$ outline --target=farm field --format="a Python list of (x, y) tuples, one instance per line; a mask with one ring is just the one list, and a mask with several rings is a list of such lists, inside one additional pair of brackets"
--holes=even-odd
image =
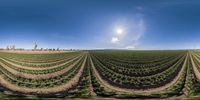
[(5, 52), (6, 51), (0, 52), (0, 99), (35, 99), (58, 99), (81, 98), (122, 99), (158, 99), (175, 98), (179, 99), (190, 98), (198, 98), (200, 95), (200, 51), (184, 50), (148, 50), (144, 51), (128, 50), (91, 50), (89, 51), (59, 52), (39, 53), (35, 53)]

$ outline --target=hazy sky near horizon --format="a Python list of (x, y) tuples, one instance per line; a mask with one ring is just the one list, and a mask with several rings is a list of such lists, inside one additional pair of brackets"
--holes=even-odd
[(64, 48), (87, 49), (193, 49), (200, 48), (200, 0), (126, 0), (0, 0), (0, 47), (5, 47), (8, 45), (15, 45), (19, 48), (33, 48), (34, 42), (38, 42), (39, 48)]

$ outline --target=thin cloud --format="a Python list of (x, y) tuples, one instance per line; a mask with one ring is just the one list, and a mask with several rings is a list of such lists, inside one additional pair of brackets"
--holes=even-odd
[(128, 46), (126, 47), (124, 48), (126, 49), (135, 49), (135, 46)]
[(119, 38), (117, 37), (112, 37), (111, 42), (111, 43), (115, 44), (115, 43), (119, 42)]
[(138, 18), (140, 19), (136, 19), (133, 21), (131, 21), (131, 23), (127, 21), (124, 23), (127, 25), (122, 25), (125, 30), (123, 34), (119, 35), (117, 33), (112, 36), (111, 39), (111, 43), (110, 47), (112, 48), (119, 49), (137, 49), (138, 44), (139, 46), (139, 41), (144, 34), (144, 33), (146, 29), (145, 24), (143, 18)]

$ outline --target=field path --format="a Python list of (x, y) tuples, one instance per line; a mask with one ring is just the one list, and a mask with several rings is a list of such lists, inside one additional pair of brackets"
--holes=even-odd
[(20, 72), (17, 71), (7, 66), (1, 62), (0, 61), (0, 65), (10, 72), (14, 75), (20, 77), (32, 79), (46, 79), (58, 76), (63, 74), (68, 71), (76, 65), (80, 60), (79, 58), (79, 60), (67, 67), (62, 70), (52, 73), (45, 74), (41, 74), (35, 75), (37, 74), (31, 74)]
[(80, 57), (81, 56), (76, 57), (72, 59), (71, 60), (72, 57), (68, 59), (71, 59), (65, 62), (54, 66), (48, 67), (31, 67), (19, 65), (9, 61), (2, 58), (0, 58), (2, 60), (16, 67), (17, 68), (25, 69), (32, 70), (46, 70), (60, 67), (61, 66), (65, 65)]
[(174, 80), (169, 83), (168, 83), (165, 85), (157, 88), (142, 90), (128, 89), (116, 87), (111, 85), (106, 81), (102, 79), (95, 67), (93, 63), (92, 59), (90, 59), (92, 68), (94, 72), (94, 74), (96, 77), (102, 84), (103, 85), (108, 88), (113, 90), (117, 92), (133, 93), (141, 94), (144, 95), (148, 95), (154, 93), (159, 93), (157, 92), (161, 93), (165, 91), (162, 91), (170, 87), (171, 86), (173, 86), (179, 79), (182, 74), (182, 73), (184, 70), (184, 69), (186, 66), (187, 61), (188, 57), (188, 53), (187, 52), (186, 58), (185, 60), (182, 68), (181, 71), (180, 70), (178, 74), (174, 79)]
[(63, 53), (76, 52), (78, 51), (69, 51), (71, 50), (65, 51), (39, 51), (25, 50), (1, 50), (0, 52), (12, 53), (23, 54), (52, 54)]
[(5, 87), (13, 91), (15, 91), (23, 93), (34, 93), (43, 94), (56, 93), (62, 91), (64, 91), (70, 88), (75, 84), (78, 83), (79, 79), (83, 72), (84, 67), (86, 62), (87, 57), (85, 57), (80, 69), (78, 73), (70, 80), (65, 84), (58, 86), (50, 88), (28, 88), (22, 87), (12, 84), (4, 79), (3, 76), (0, 75), (0, 84)]
[[(193, 60), (192, 56), (194, 56), (196, 59), (196, 56), (192, 53), (190, 53), (190, 57), (193, 69), (195, 75), (198, 80), (200, 80), (200, 73), (197, 68), (196, 65)], [(198, 58), (197, 60), (199, 61)]]
[(58, 59), (60, 58), (52, 59), (39, 59), (35, 60), (37, 59), (32, 60), (34, 59), (30, 59), (26, 58), (28, 59), (25, 59), (21, 58), (23, 59), (17, 58), (3, 57), (2, 58), (6, 59), (4, 60), (9, 60), (13, 62), (16, 62), (24, 64), (22, 63), (30, 64), (34, 64), (39, 65), (50, 64), (57, 63), (67, 60), (65, 59), (69, 59), (82, 55), (80, 54), (78, 55), (66, 56), (62, 58)]

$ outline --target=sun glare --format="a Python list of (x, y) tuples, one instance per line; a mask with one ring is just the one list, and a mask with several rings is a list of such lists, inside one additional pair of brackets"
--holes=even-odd
[(119, 28), (116, 30), (117, 34), (121, 35), (119, 34), (123, 34), (123, 29)]

